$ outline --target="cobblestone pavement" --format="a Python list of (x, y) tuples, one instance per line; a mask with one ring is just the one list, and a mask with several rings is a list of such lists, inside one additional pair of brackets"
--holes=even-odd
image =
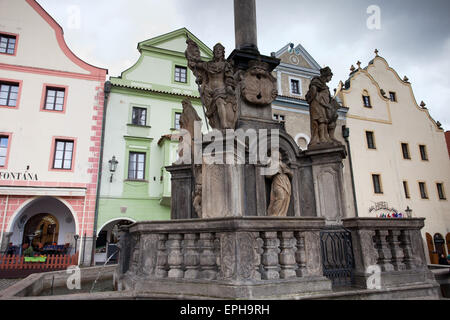
[(23, 279), (0, 279), (0, 291), (1, 291), (11, 286), (21, 280)]

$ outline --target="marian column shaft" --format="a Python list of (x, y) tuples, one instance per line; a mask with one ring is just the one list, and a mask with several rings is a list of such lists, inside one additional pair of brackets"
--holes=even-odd
[(258, 50), (257, 43), (257, 36), (256, 13), (256, 7), (255, 0), (234, 0), (234, 10), (235, 32), (235, 41), (236, 49), (241, 50)]

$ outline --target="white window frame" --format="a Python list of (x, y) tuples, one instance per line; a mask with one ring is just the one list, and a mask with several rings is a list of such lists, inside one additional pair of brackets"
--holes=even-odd
[[(291, 95), (300, 97), (303, 96), (302, 85), (302, 80), (301, 78), (289, 76), (289, 91)], [(299, 93), (293, 93), (292, 88), (292, 80), (295, 80), (299, 82)]]

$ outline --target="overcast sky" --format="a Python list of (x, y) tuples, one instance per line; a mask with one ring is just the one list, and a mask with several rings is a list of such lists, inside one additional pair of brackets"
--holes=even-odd
[[(445, 130), (450, 130), (450, 20), (448, 16), (450, 9), (450, 0), (430, 0), (426, 1), (412, 0), (256, 0), (257, 9), (258, 46), (261, 53), (267, 55), (289, 43), (301, 44), (321, 66), (330, 65), (335, 75), (331, 84), (333, 89), (340, 80), (347, 80), (350, 66), (360, 60), (364, 68), (373, 57), (375, 47), (402, 78), (405, 74), (410, 80), (418, 103), (422, 100), (426, 103), (433, 118), (442, 123)], [(88, 63), (109, 69), (109, 75), (116, 76), (135, 63), (140, 55), (136, 49), (138, 42), (185, 27), (211, 48), (219, 41), (224, 45), (229, 55), (234, 47), (233, 0), (48, 0), (37, 0), (64, 29), (66, 41), (73, 52)], [(374, 12), (366, 13), (370, 5), (376, 5), (380, 10), (379, 29), (376, 24)]]

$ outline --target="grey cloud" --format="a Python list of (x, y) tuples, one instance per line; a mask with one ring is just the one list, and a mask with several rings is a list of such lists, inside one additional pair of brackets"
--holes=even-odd
[[(295, 0), (257, 0), (258, 44), (261, 53), (268, 55), (290, 42), (301, 43), (321, 66), (329, 65), (336, 74), (331, 85), (336, 86), (339, 80), (347, 80), (350, 65), (359, 60), (365, 65), (373, 58), (375, 48), (379, 49), (380, 53), (401, 76), (406, 75), (411, 80), (417, 101), (425, 100), (433, 117), (441, 122), (446, 129), (450, 130), (450, 114), (447, 107), (450, 103), (449, 63), (450, 49), (450, 20), (448, 16), (450, 1), (444, 0), (421, 1), (417, 0), (320, 0), (315, 1)], [(232, 0), (167, 0), (163, 1), (149, 0), (116, 1), (96, 0), (73, 0), (68, 2), (57, 0), (39, 0), (40, 4), (64, 27), (67, 41), (73, 51), (88, 62), (109, 68), (111, 76), (120, 74), (126, 61), (133, 62), (138, 58), (137, 42), (183, 27), (187, 28), (210, 47), (219, 41), (226, 47), (228, 55), (234, 47), (234, 20)], [(67, 6), (73, 4), (82, 8), (82, 30), (70, 30), (66, 28)], [(369, 30), (366, 25), (368, 15), (366, 11), (369, 5), (378, 5), (381, 10), (381, 30)]]

